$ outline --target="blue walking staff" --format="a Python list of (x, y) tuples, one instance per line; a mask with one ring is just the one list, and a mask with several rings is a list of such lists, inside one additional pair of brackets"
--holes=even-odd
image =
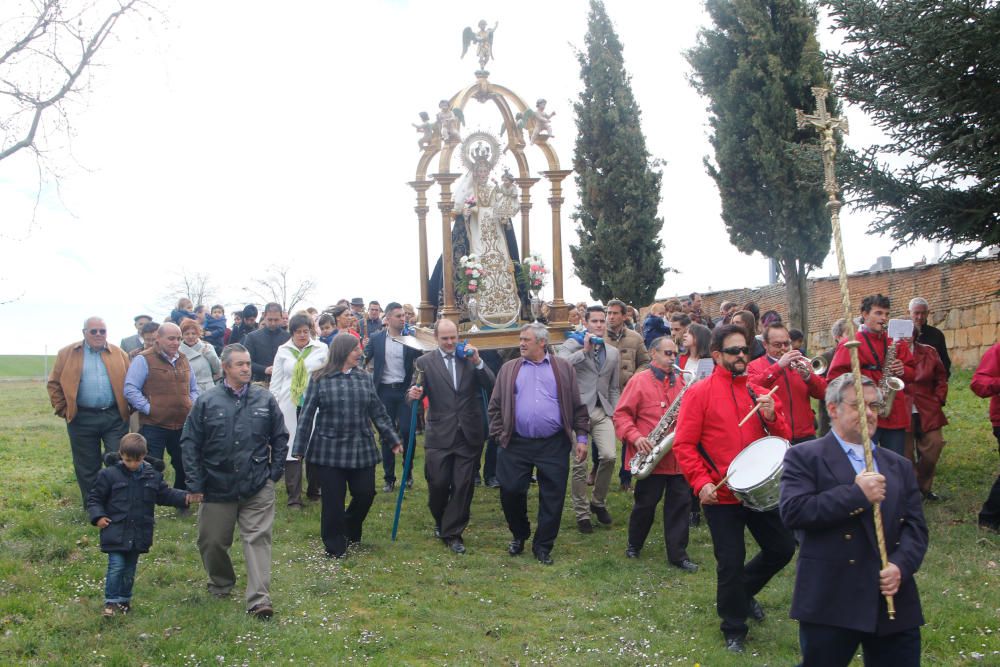
[[(410, 472), (415, 444), (417, 417), (420, 403), (420, 399), (412, 401), (411, 409), (409, 435), (405, 454), (401, 481), (399, 488), (391, 535), (392, 542), (396, 540), (403, 501)], [(423, 371), (415, 365), (413, 375), (413, 386), (422, 387)]]

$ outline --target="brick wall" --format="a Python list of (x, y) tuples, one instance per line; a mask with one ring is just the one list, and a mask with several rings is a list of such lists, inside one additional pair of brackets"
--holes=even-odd
[[(930, 323), (943, 330), (954, 365), (970, 368), (975, 366), (987, 348), (1000, 338), (1000, 297), (996, 293), (1000, 288), (1000, 260), (989, 258), (909, 267), (884, 271), (867, 271), (850, 275), (848, 280), (851, 294), (851, 304), (855, 314), (859, 313), (861, 300), (866, 295), (880, 293), (890, 296), (892, 303), (891, 317), (908, 318), (906, 310), (909, 300), (918, 295), (930, 303)], [(813, 354), (832, 346), (829, 327), (843, 315), (838, 278), (809, 279), (809, 329), (806, 348)], [(785, 285), (779, 284), (752, 289), (736, 289), (703, 294), (703, 312), (717, 317), (722, 300), (730, 300), (742, 304), (752, 300), (758, 304), (762, 313), (772, 308), (786, 317)]]

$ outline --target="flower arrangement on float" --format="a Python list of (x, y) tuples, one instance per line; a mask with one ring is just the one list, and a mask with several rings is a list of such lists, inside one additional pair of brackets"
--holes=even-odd
[(522, 262), (523, 272), (525, 276), (526, 284), (527, 289), (536, 294), (544, 287), (549, 270), (546, 266), (541, 256), (537, 254), (531, 254)]
[(462, 256), (459, 260), (459, 274), (456, 287), (463, 295), (474, 295), (478, 292), (481, 280), (485, 273), (481, 262), (476, 254)]

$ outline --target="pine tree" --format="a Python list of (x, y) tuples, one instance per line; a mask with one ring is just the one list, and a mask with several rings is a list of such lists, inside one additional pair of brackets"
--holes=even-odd
[(714, 161), (706, 158), (706, 169), (717, 184), (721, 198), (723, 219), (733, 244), (746, 255), (756, 251), (776, 259), (784, 279), (791, 325), (808, 332), (807, 274), (812, 269), (821, 265), (829, 251), (831, 234), (818, 151), (803, 150), (802, 144), (818, 144), (814, 129), (797, 130), (794, 109), (811, 110), (816, 106), (810, 89), (827, 81), (816, 36), (817, 20), (815, 9), (802, 0), (708, 0), (705, 5), (715, 27), (701, 29), (697, 45), (686, 54), (693, 69), (692, 85), (708, 100)]
[(578, 134), (573, 158), (580, 203), (572, 218), (578, 223), (579, 245), (570, 247), (577, 275), (589, 289), (593, 298), (606, 301), (615, 297), (639, 306), (650, 303), (663, 283), (662, 244), (658, 237), (664, 221), (658, 215), (661, 175), (655, 168), (658, 164), (650, 158), (640, 124), (640, 109), (634, 98), (622, 55), (623, 47), (600, 0), (592, 0), (584, 51), (577, 52), (584, 88), (574, 105)]
[(922, 238), (940, 242), (949, 247), (959, 243), (973, 243), (976, 250), (1000, 244), (1000, 49), (996, 44), (1000, 30), (1000, 5), (994, 0), (896, 0), (891, 3), (871, 0), (827, 0), (832, 19), (848, 48), (832, 57), (840, 79), (838, 87), (843, 98), (858, 104), (891, 140), (887, 145), (873, 146), (847, 163), (845, 187), (858, 207), (878, 213), (872, 231), (888, 234), (901, 245)]

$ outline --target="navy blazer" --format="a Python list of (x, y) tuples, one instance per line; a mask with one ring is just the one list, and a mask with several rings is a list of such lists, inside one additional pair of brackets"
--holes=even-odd
[[(364, 350), (365, 359), (373, 359), (372, 379), (377, 390), (385, 369), (385, 344), (389, 331), (387, 327), (369, 336), (369, 343)], [(423, 352), (404, 345), (404, 387), (408, 387), (411, 382), (414, 362)]]
[(822, 438), (793, 446), (786, 452), (781, 480), (780, 513), (786, 527), (799, 532), (800, 545), (790, 617), (801, 621), (884, 635), (921, 626), (923, 622), (920, 601), (913, 575), (918, 570), (928, 547), (928, 530), (922, 511), (922, 501), (911, 462), (884, 448), (877, 448), (876, 460), (879, 472), (886, 477), (886, 499), (880, 504), (888, 559), (902, 571), (900, 587), (894, 598), (896, 620), (888, 620), (885, 599), (879, 591), (880, 560), (874, 528), (872, 507), (855, 481), (856, 473), (832, 431)]

